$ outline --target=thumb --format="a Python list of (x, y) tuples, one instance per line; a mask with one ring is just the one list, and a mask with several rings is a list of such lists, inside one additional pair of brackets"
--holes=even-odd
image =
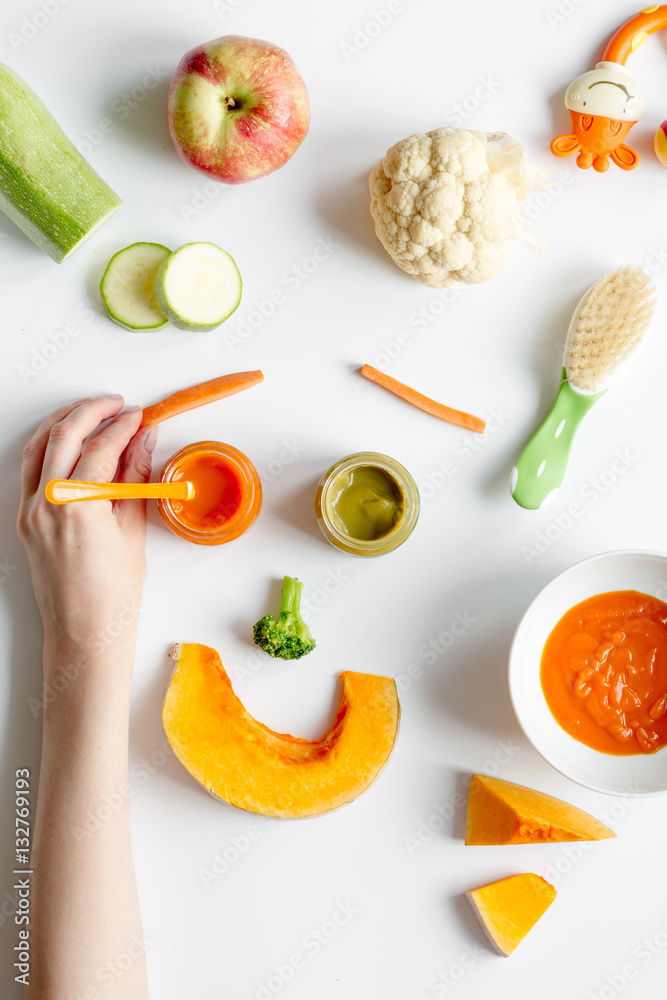
[[(158, 435), (158, 427), (155, 423), (141, 428), (131, 440), (124, 451), (119, 464), (118, 481), (125, 483), (141, 483), (149, 481), (152, 469), (152, 454), (156, 446)], [(123, 500), (117, 502), (117, 513), (125, 523), (136, 518), (145, 523), (146, 500)]]

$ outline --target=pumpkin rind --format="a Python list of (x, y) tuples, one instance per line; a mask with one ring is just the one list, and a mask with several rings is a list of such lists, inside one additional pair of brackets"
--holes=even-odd
[(550, 795), (514, 783), (491, 777), (474, 774), (469, 787), (465, 844), (473, 846), (612, 839), (616, 835), (602, 823), (584, 811)]
[(395, 682), (390, 678), (348, 671), (342, 672), (343, 696), (333, 727), (318, 740), (311, 741), (275, 732), (251, 717), (236, 695), (216, 650), (198, 643), (174, 646), (175, 668), (165, 696), (162, 713), (163, 727), (176, 756), (195, 779), (213, 795), (230, 804), (255, 813), (282, 818), (291, 818), (322, 814), (343, 805), (368, 788), (388, 760), (397, 734), (400, 712)]

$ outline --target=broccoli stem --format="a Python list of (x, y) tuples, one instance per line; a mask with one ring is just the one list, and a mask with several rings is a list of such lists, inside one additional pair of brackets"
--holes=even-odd
[(285, 575), (283, 583), (282, 598), (279, 614), (288, 613), (300, 619), (300, 603), (303, 584), (297, 579)]

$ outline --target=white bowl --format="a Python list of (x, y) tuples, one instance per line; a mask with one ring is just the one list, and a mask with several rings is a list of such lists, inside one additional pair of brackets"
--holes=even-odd
[(621, 590), (637, 590), (667, 602), (667, 555), (654, 551), (629, 550), (603, 553), (584, 560), (564, 571), (542, 590), (527, 609), (517, 629), (511, 646), (509, 664), (509, 688), (514, 709), (524, 733), (545, 760), (568, 778), (588, 788), (608, 794), (639, 795), (656, 794), (667, 790), (667, 746), (653, 754), (622, 756), (610, 755), (591, 749), (568, 734), (558, 725), (547, 706), (540, 682), (540, 662), (544, 645), (551, 631), (568, 609), (595, 594)]

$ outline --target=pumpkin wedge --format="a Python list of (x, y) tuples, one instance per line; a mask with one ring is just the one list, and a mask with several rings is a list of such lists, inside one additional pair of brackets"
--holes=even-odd
[(612, 830), (584, 811), (550, 795), (514, 783), (491, 777), (474, 774), (469, 787), (465, 843), (472, 846), (591, 840), (600, 840), (616, 837)]
[(542, 916), (556, 897), (556, 890), (544, 878), (532, 873), (525, 873), (505, 878), (465, 893), (490, 942), (500, 955), (507, 958)]
[(295, 818), (322, 814), (349, 802), (370, 786), (388, 759), (396, 739), (400, 710), (394, 679), (349, 671), (342, 672), (343, 694), (335, 722), (329, 732), (314, 742), (275, 732), (251, 717), (236, 695), (216, 650), (200, 644), (182, 644), (174, 647), (175, 668), (164, 699), (162, 717), (165, 732), (177, 758), (199, 783), (220, 800), (249, 811), (279, 818)]

